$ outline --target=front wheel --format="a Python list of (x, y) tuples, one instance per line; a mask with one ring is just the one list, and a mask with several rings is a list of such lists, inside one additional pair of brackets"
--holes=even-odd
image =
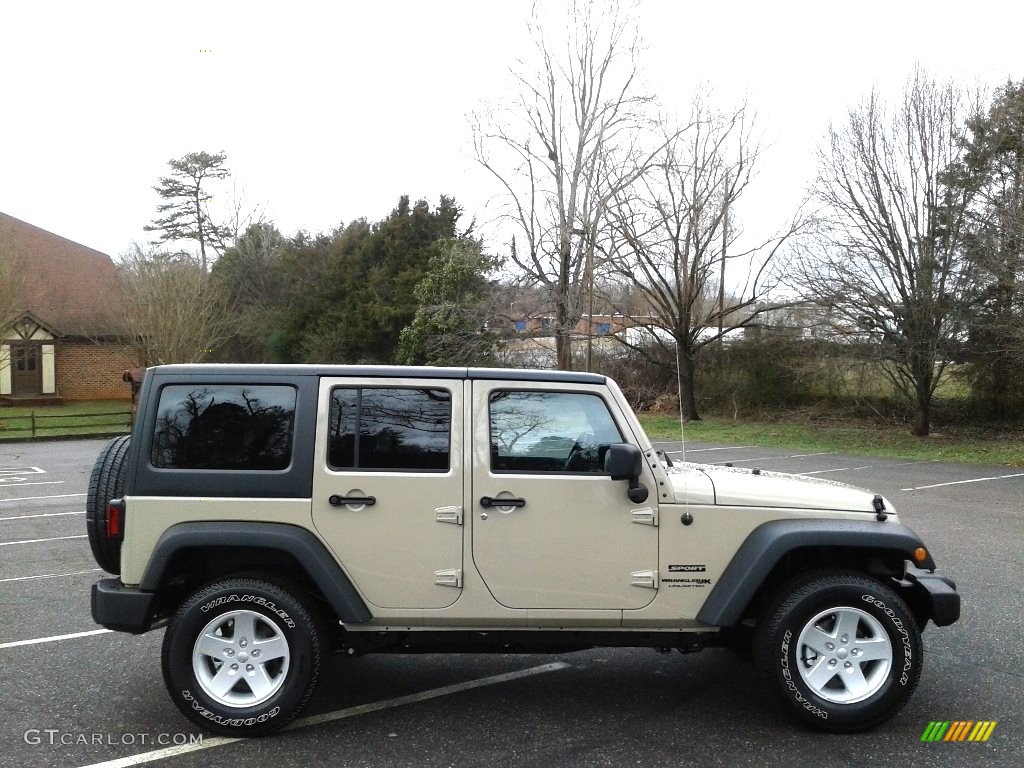
[(314, 691), (319, 671), (320, 642), (316, 624), (309, 610), (289, 588), (257, 579), (231, 579), (208, 585), (185, 601), (166, 631), (161, 661), (167, 690), (182, 713), (196, 724), (215, 733), (238, 736), (259, 735), (280, 729), (300, 711)]
[(895, 592), (874, 579), (856, 574), (818, 573), (787, 584), (759, 622), (757, 642), (758, 662), (763, 676), (801, 722), (825, 731), (853, 731), (872, 727), (894, 716), (908, 700), (920, 677), (923, 658), (920, 632), (909, 608)]

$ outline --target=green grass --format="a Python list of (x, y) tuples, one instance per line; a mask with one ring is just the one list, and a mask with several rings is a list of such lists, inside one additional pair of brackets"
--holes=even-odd
[(53, 437), (98, 434), (109, 434), (128, 431), (127, 424), (130, 418), (130, 404), (122, 400), (107, 401), (89, 401), (73, 402), (58, 406), (26, 407), (0, 407), (0, 440), (32, 437), (31, 422), (31, 412), (36, 414), (36, 437)]
[[(833, 452), (847, 454), (1024, 467), (1024, 437), (1019, 432), (992, 436), (937, 434), (924, 438), (913, 437), (906, 426), (881, 426), (872, 424), (832, 426), (814, 423), (734, 421), (719, 417), (706, 417), (700, 421), (686, 423), (686, 439), (735, 445), (753, 445), (809, 452)], [(680, 440), (679, 418), (663, 414), (643, 413), (638, 416), (649, 437), (656, 440)]]

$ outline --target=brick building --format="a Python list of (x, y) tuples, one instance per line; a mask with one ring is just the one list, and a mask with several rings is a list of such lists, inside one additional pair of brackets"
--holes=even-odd
[(109, 256), (0, 212), (0, 404), (100, 399), (130, 399), (132, 389), (121, 379), (125, 370), (138, 365), (138, 355), (121, 338), (113, 309), (118, 306), (118, 283), (116, 269)]

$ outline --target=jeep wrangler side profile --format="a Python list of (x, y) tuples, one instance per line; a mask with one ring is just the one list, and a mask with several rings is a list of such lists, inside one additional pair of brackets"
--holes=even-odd
[(133, 434), (109, 442), (96, 461), (89, 488), (87, 527), (96, 562), (112, 575), (92, 586), (92, 617), (106, 628), (138, 634), (166, 625), (161, 663), (168, 692), (184, 715), (211, 732), (236, 735), (264, 734), (284, 726), (310, 699), (326, 652), (562, 652), (602, 646), (695, 649), (751, 642), (763, 677), (798, 719), (823, 730), (846, 731), (871, 727), (894, 715), (912, 694), (922, 670), (921, 630), (929, 620), (942, 627), (959, 619), (960, 601), (953, 581), (936, 574), (931, 555), (883, 497), (842, 484), (755, 470), (673, 463), (654, 449), (617, 385), (602, 375), (551, 371), (339, 366), (174, 365), (151, 368), (144, 379)]

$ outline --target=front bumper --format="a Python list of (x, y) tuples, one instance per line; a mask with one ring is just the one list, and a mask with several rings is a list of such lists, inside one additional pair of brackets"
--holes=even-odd
[(954, 623), (959, 619), (961, 599), (957, 591), (955, 582), (951, 579), (931, 571), (908, 566), (905, 575), (905, 583), (911, 588), (918, 603), (937, 626), (946, 626)]
[(94, 621), (108, 629), (136, 634), (144, 633), (151, 628), (155, 601), (155, 593), (142, 591), (124, 586), (119, 579), (103, 579), (93, 585), (91, 593), (91, 610)]

